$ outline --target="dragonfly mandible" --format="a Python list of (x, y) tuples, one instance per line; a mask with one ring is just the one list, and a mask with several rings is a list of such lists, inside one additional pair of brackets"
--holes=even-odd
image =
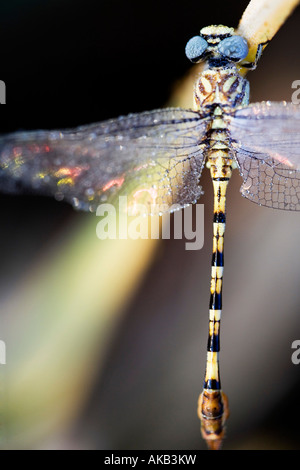
[(121, 195), (127, 195), (132, 204), (141, 202), (149, 206), (149, 211), (160, 213), (196, 203), (202, 193), (199, 182), (205, 162), (210, 171), (214, 194), (213, 241), (209, 314), (209, 330), (204, 387), (199, 399), (199, 414), (203, 436), (211, 449), (219, 449), (223, 440), (228, 409), (227, 399), (221, 388), (219, 365), (219, 338), (222, 307), (222, 290), (224, 259), (224, 237), (226, 218), (226, 191), (233, 169), (238, 168), (243, 180), (241, 192), (244, 197), (260, 205), (285, 210), (300, 210), (300, 109), (294, 104), (265, 102), (249, 104), (249, 83), (239, 72), (239, 66), (255, 69), (262, 50), (259, 45), (254, 63), (247, 63), (248, 46), (246, 40), (236, 34), (233, 28), (220, 25), (202, 28), (199, 35), (192, 38), (186, 45), (186, 55), (193, 62), (204, 62), (204, 68), (194, 85), (194, 110), (169, 108), (134, 114), (69, 130), (19, 132), (0, 137), (0, 187), (3, 192), (14, 194), (34, 192), (66, 200), (78, 209), (94, 211), (103, 201), (113, 201)]

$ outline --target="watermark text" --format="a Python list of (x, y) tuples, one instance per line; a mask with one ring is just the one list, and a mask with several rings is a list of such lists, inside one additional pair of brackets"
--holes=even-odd
[(0, 340), (0, 365), (5, 365), (6, 363), (6, 345), (4, 341)]
[(6, 104), (6, 86), (4, 81), (0, 80), (0, 104)]
[(291, 100), (292, 104), (297, 105), (299, 105), (300, 103), (300, 80), (294, 80), (292, 83), (291, 87), (294, 89), (296, 89), (292, 94)]
[(295, 350), (292, 354), (291, 359), (292, 363), (295, 365), (296, 365), (300, 364), (300, 340), (294, 340), (292, 343), (291, 348)]
[[(114, 205), (105, 203), (98, 206), (96, 215), (101, 218), (97, 224), (96, 231), (97, 237), (101, 240), (110, 239), (114, 240), (119, 239), (130, 239), (134, 240), (141, 239), (170, 239), (173, 231), (173, 239), (186, 239), (185, 246), (186, 250), (200, 250), (204, 244), (204, 204), (196, 204), (194, 212), (192, 206), (188, 206), (182, 211), (179, 206), (175, 205), (169, 208), (163, 207), (153, 207), (148, 210), (148, 207), (142, 204), (135, 204), (134, 209), (127, 205), (127, 196), (119, 196), (119, 204), (117, 208)], [(175, 213), (172, 219), (173, 223), (173, 230), (171, 230), (171, 212)], [(157, 214), (152, 217), (148, 217), (149, 213)], [(157, 216), (164, 213), (163, 217)]]

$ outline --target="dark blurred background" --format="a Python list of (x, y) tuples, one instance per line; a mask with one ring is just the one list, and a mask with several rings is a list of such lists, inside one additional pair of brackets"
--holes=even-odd
[[(208, 310), (211, 248), (212, 190), (207, 171), (201, 181), (205, 191), (205, 245), (199, 252), (185, 251), (185, 240), (172, 240), (159, 243), (135, 293), (118, 319), (98, 366), (96, 346), (92, 358), (92, 371), (86, 384), (82, 381), (83, 396), (66, 418), (52, 403), (44, 406), (42, 396), (27, 408), (13, 399), (15, 387), (22, 397), (22, 388), (31, 373), (33, 388), (47, 377), (47, 368), (40, 377), (35, 377), (36, 359), (43, 356), (37, 347), (26, 364), (30, 373), (15, 385), (15, 375), (23, 360), (22, 344), (31, 342), (27, 335), (47, 337), (49, 318), (27, 308), (28, 322), (22, 318), (22, 311), (13, 307), (21, 290), (26, 296), (26, 281), (48, 253), (54, 258), (57, 245), (63, 257), (62, 245), (70, 242), (70, 232), (84, 225), (95, 233), (96, 221), (94, 215), (77, 213), (67, 205), (47, 198), (1, 196), (1, 255), (0, 286), (3, 326), (1, 338), (9, 343), (7, 365), (1, 366), (4, 394), (8, 401), (8, 412), (3, 408), (3, 447), (71, 449), (205, 449), (200, 436), (196, 407), (204, 374)], [(194, 1), (83, 0), (29, 0), (25, 2), (14, 0), (0, 4), (1, 78), (7, 85), (7, 104), (0, 109), (1, 133), (25, 129), (72, 127), (124, 114), (163, 107), (169, 100), (175, 85), (191, 68), (184, 54), (185, 43), (204, 26), (214, 24), (237, 25), (248, 1), (204, 2)], [(229, 189), (224, 288), (224, 308), (221, 338), (221, 371), (223, 388), (232, 407), (224, 449), (299, 449), (299, 407), (297, 403), (297, 391), (300, 384), (300, 368), (291, 363), (291, 342), (300, 338), (299, 302), (300, 256), (299, 251), (300, 215), (257, 207), (239, 196), (240, 178), (236, 173)], [(291, 99), (291, 83), (300, 78), (300, 64), (298, 57), (300, 12), (298, 8), (266, 49), (256, 71), (249, 74), (252, 101)], [(52, 415), (57, 418), (49, 428), (44, 424), (49, 418), (48, 405)], [(64, 317), (56, 312), (58, 336)], [(113, 269), (127, 271), (114, 258)], [(64, 273), (59, 281), (62, 292), (67, 281)], [(72, 342), (72, 321), (65, 341)], [(38, 285), (36, 293), (31, 285), (30, 294), (39, 298)], [(33, 409), (36, 417), (34, 427), (30, 416)], [(55, 395), (53, 401), (69, 399)], [(83, 272), (88, 283), (91, 273)]]

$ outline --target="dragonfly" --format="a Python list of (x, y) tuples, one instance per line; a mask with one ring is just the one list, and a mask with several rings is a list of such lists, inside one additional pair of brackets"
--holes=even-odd
[(200, 177), (205, 164), (209, 168), (213, 186), (214, 199), (213, 214), (213, 241), (209, 309), (209, 327), (204, 385), (198, 401), (198, 412), (201, 422), (201, 432), (210, 449), (220, 449), (225, 435), (225, 424), (229, 414), (228, 400), (221, 387), (219, 359), (220, 347), (220, 326), (222, 310), (222, 292), (224, 261), (224, 238), (226, 219), (226, 192), (233, 170), (238, 169), (243, 181), (240, 191), (244, 197), (259, 205), (278, 209), (296, 211), (300, 210), (300, 108), (290, 103), (264, 102), (249, 104), (249, 83), (241, 73), (241, 67), (255, 70), (265, 44), (259, 44), (254, 62), (247, 62), (248, 42), (232, 28), (221, 25), (212, 25), (201, 29), (199, 34), (189, 39), (185, 50), (187, 58), (195, 63), (203, 62), (203, 68), (194, 86), (194, 109), (168, 108), (134, 114), (72, 129), (49, 131), (42, 130), (12, 133), (0, 136), (0, 190), (11, 194), (38, 193), (69, 202), (77, 209), (95, 211), (100, 203), (108, 201), (115, 203), (121, 195), (126, 195), (133, 206), (139, 203), (145, 204), (150, 214), (170, 212), (197, 202), (201, 195)]

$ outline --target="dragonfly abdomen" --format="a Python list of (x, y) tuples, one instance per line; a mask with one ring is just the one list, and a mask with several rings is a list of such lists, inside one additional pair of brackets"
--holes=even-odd
[(224, 261), (224, 237), (226, 221), (226, 192), (228, 184), (232, 174), (233, 164), (233, 158), (226, 144), (228, 137), (227, 132), (219, 128), (211, 131), (210, 139), (211, 143), (210, 148), (207, 153), (207, 159), (213, 183), (214, 197), (213, 240), (213, 247), (211, 273), (210, 298), (209, 311), (209, 331), (207, 347), (207, 356), (206, 369), (203, 392), (200, 396), (198, 413), (201, 420), (201, 425), (202, 435), (210, 447), (214, 449), (219, 448), (224, 436), (224, 425), (228, 415), (227, 399), (221, 389), (219, 366), (220, 336), (220, 325), (222, 309), (222, 292)]

